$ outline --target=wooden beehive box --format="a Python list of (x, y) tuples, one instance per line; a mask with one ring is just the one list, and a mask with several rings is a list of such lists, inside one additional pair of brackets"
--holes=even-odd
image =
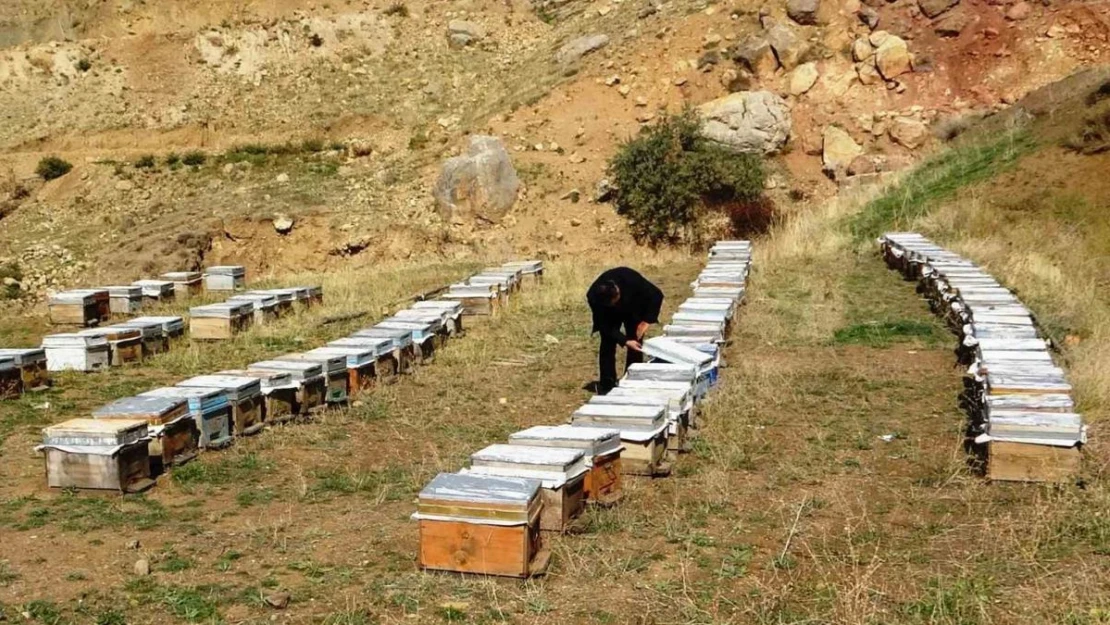
[(331, 359), (337, 357), (341, 357), (345, 359), (348, 377), (348, 389), (351, 396), (372, 389), (376, 380), (375, 367), (377, 360), (377, 351), (371, 347), (345, 347), (329, 346), (323, 348), (319, 348), (305, 352), (305, 356)]
[(187, 400), (183, 398), (135, 396), (118, 400), (93, 411), (93, 417), (99, 419), (142, 419), (148, 424), (151, 437), (148, 448), (154, 475), (170, 467), (180, 465), (192, 459), (197, 455), (199, 447), (199, 435), (195, 421), (190, 413)]
[(390, 355), (394, 361), (396, 374), (406, 374), (411, 372), (416, 359), (412, 333), (407, 330), (379, 328), (368, 328), (354, 332), (350, 338), (360, 340), (383, 339), (391, 341), (392, 345)]
[(45, 349), (39, 348), (15, 348), (13, 349), (0, 349), (0, 359), (9, 358), (19, 372), (22, 392), (42, 391), (48, 388), (51, 384), (47, 366), (47, 359)]
[(625, 474), (655, 476), (669, 475), (671, 465), (665, 461), (668, 424), (666, 409), (643, 406), (613, 406), (586, 404), (573, 413), (571, 424), (577, 426), (614, 428), (620, 430), (622, 443), (624, 447), (621, 458), (621, 469)]
[(258, 325), (265, 325), (278, 318), (277, 306), (278, 302), (276, 296), (267, 294), (249, 293), (243, 293), (232, 297), (227, 300), (229, 302), (247, 302), (251, 304), (254, 318), (254, 323)]
[(143, 303), (143, 295), (142, 288), (138, 286), (111, 286), (103, 288), (109, 292), (109, 300), (110, 310), (113, 315), (130, 316), (138, 314), (141, 311)]
[(372, 329), (380, 329), (392, 331), (402, 331), (410, 333), (415, 357), (417, 363), (423, 365), (431, 364), (434, 360), (436, 348), (441, 341), (438, 332), (443, 327), (442, 320), (428, 321), (406, 320), (393, 317), (384, 320), (375, 325)]
[(418, 495), (418, 510), (412, 517), (419, 522), (419, 565), (424, 569), (525, 578), (544, 574), (551, 554), (544, 546), (539, 526), (543, 503), (539, 493), (541, 486), (539, 480), (444, 473), (433, 479)]
[(235, 436), (246, 436), (254, 434), (261, 430), (264, 425), (263, 412), (264, 400), (261, 387), (261, 381), (255, 377), (247, 377), (216, 375), (205, 375), (194, 377), (178, 383), (177, 387), (188, 388), (212, 388), (224, 391), (231, 409), (232, 427)]
[[(654, 362), (677, 364), (690, 366), (694, 367), (697, 373), (695, 388), (695, 399), (701, 399), (716, 382), (719, 374), (719, 347), (714, 345), (700, 346), (689, 345), (671, 338), (663, 337), (654, 337), (643, 342), (643, 353)], [(702, 349), (713, 351), (709, 354)]]
[(104, 338), (108, 343), (110, 354), (110, 366), (122, 366), (127, 364), (141, 362), (143, 358), (143, 336), (142, 331), (131, 327), (109, 326), (108, 327), (87, 329), (79, 332), (78, 335)]
[(49, 335), (44, 337), (42, 343), (47, 359), (47, 370), (53, 372), (70, 370), (88, 372), (109, 368), (111, 362), (111, 350), (107, 340), (102, 336), (89, 336), (72, 333)]
[(613, 505), (622, 497), (621, 460), (622, 445), (619, 430), (608, 428), (597, 428), (581, 426), (560, 425), (556, 426), (537, 426), (509, 435), (509, 444), (514, 445), (557, 447), (583, 451), (586, 463), (590, 470), (586, 473), (583, 487), (586, 502), (600, 505)]
[(254, 290), (244, 293), (244, 295), (255, 295), (270, 296), (274, 298), (275, 302), (273, 310), (274, 313), (279, 319), (293, 312), (297, 299), (297, 293), (296, 289), (268, 289), (266, 290)]
[(455, 337), (463, 335), (465, 331), (462, 320), (464, 309), (462, 302), (446, 300), (431, 300), (415, 302), (410, 309), (413, 311), (428, 311), (437, 312), (442, 314), (450, 337)]
[(586, 462), (583, 450), (561, 447), (494, 444), (471, 455), (469, 473), (484, 475), (533, 478), (541, 481), (543, 504), (540, 525), (541, 530), (563, 532), (571, 528), (571, 524), (582, 512), (585, 504), (584, 481), (591, 468)]
[(306, 362), (321, 366), (326, 385), (324, 399), (326, 404), (338, 405), (347, 403), (349, 399), (349, 378), (347, 370), (346, 357), (341, 355), (324, 356), (316, 354), (302, 353), (284, 354), (274, 359), (275, 361)]
[(291, 377), (292, 383), (296, 385), (295, 397), (296, 401), (294, 413), (304, 417), (324, 406), (327, 389), (327, 381), (324, 375), (323, 367), (319, 363), (308, 361), (288, 361), (273, 360), (254, 363), (248, 366), (248, 371), (288, 373)]
[(245, 267), (241, 266), (214, 266), (208, 268), (205, 273), (205, 285), (207, 290), (211, 292), (223, 292), (241, 290), (245, 287)]
[(288, 422), (297, 416), (298, 407), (297, 396), (298, 387), (289, 372), (250, 370), (225, 370), (214, 374), (222, 376), (250, 377), (259, 380), (263, 399), (262, 421), (267, 425)]
[(537, 286), (543, 282), (544, 265), (542, 260), (526, 260), (509, 262), (502, 265), (502, 269), (519, 270), (521, 273), (521, 286)]
[(204, 388), (163, 387), (142, 393), (138, 397), (180, 398), (186, 400), (198, 434), (198, 445), (204, 449), (218, 449), (230, 445), (233, 441), (231, 409), (226, 393), (220, 389)]
[(43, 444), (37, 449), (44, 454), (48, 486), (55, 488), (70, 488), (112, 490), (124, 492), (137, 492), (151, 486), (148, 444), (148, 426), (144, 420), (116, 420), (74, 419), (43, 429)]
[(162, 275), (160, 279), (174, 283), (173, 284), (175, 299), (186, 299), (198, 296), (202, 294), (204, 289), (203, 280), (203, 276), (200, 272), (188, 271), (183, 272), (170, 272)]
[(138, 331), (140, 334), (143, 360), (169, 350), (170, 342), (162, 324), (155, 322), (141, 322), (133, 320), (109, 326), (109, 328), (124, 328)]
[(297, 295), (297, 300), (306, 307), (312, 307), (323, 303), (323, 290), (321, 286), (303, 286), (293, 287)]
[(185, 330), (185, 323), (183, 318), (179, 316), (145, 316), (130, 320), (122, 325), (128, 325), (135, 326), (139, 324), (161, 324), (167, 339), (173, 339), (183, 337)]
[(190, 308), (190, 337), (195, 340), (228, 340), (250, 328), (253, 323), (253, 305), (248, 302), (227, 302), (218, 304), (214, 304)]
[(14, 357), (0, 355), (0, 399), (14, 399), (19, 397), (22, 393), (23, 385), (21, 376)]
[(497, 284), (487, 285), (473, 285), (457, 284), (451, 286), (447, 292), (441, 296), (441, 299), (460, 302), (464, 309), (464, 314), (474, 316), (495, 316), (501, 308), (501, 302), (499, 290)]
[(386, 337), (349, 337), (330, 342), (325, 346), (333, 348), (349, 348), (363, 350), (371, 350), (375, 353), (374, 373), (377, 383), (389, 384), (395, 381), (400, 370), (394, 340)]
[(51, 322), (56, 325), (74, 325), (87, 327), (96, 326), (102, 321), (106, 321), (110, 316), (110, 302), (107, 290), (74, 290), (51, 295), (48, 300), (48, 309)]
[(413, 308), (400, 310), (388, 320), (411, 323), (427, 323), (432, 324), (435, 334), (435, 346), (437, 350), (445, 345), (450, 338), (456, 334), (454, 319), (451, 312), (445, 308), (436, 310), (428, 309), (417, 309)]
[(663, 408), (667, 414), (667, 451), (672, 458), (678, 454), (688, 451), (689, 429), (688, 411), (673, 410), (667, 398), (652, 394), (625, 393), (617, 395), (611, 392), (606, 395), (596, 395), (588, 401), (588, 405), (633, 406), (640, 406), (654, 408)]

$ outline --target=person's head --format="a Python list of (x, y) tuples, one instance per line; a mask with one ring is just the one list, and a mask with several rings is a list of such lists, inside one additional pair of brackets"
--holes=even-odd
[(614, 307), (619, 303), (621, 294), (618, 285), (610, 280), (595, 283), (591, 288), (588, 297), (591, 301), (596, 302), (605, 307)]

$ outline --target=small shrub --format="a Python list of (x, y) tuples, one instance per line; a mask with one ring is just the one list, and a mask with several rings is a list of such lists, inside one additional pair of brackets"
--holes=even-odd
[(728, 216), (732, 235), (741, 238), (750, 238), (752, 235), (767, 232), (773, 223), (775, 216), (774, 203), (768, 196), (761, 196), (751, 200), (739, 200), (727, 203), (723, 207)]
[[(616, 208), (618, 213), (630, 219), (632, 231), (637, 240), (652, 244), (675, 243), (685, 238), (695, 238), (702, 213), (710, 208), (728, 208), (748, 204), (761, 207), (770, 206), (763, 201), (764, 173), (761, 157), (755, 155), (734, 153), (705, 139), (700, 133), (700, 121), (691, 109), (681, 114), (664, 118), (654, 126), (642, 129), (637, 137), (621, 145), (609, 165), (609, 173), (617, 189)], [(755, 209), (738, 209), (739, 213), (756, 213)]]
[(388, 16), (408, 17), (409, 11), (406, 5), (402, 2), (395, 2), (384, 10), (384, 14)]
[(190, 151), (185, 154), (182, 159), (184, 165), (197, 167), (203, 165), (207, 159), (207, 155), (201, 151)]
[(181, 162), (181, 157), (176, 153), (172, 152), (165, 157), (165, 164), (172, 169), (176, 169), (180, 166)]
[(87, 59), (83, 58), (77, 62), (77, 69), (82, 72), (86, 72), (90, 70), (92, 66), (91, 62)]
[(316, 138), (311, 139), (305, 139), (302, 143), (302, 152), (318, 153), (324, 151), (325, 148), (325, 144), (323, 140)]
[(138, 169), (153, 169), (156, 165), (156, 159), (154, 155), (148, 155), (150, 154), (139, 157), (134, 163), (134, 167)]
[(410, 150), (419, 150), (424, 148), (428, 145), (429, 141), (427, 134), (423, 131), (419, 131), (409, 139), (408, 146)]
[(40, 160), (36, 169), (36, 174), (47, 181), (53, 180), (63, 176), (72, 170), (72, 165), (66, 161), (56, 156), (48, 156)]
[[(0, 264), (0, 300), (11, 299), (17, 299), (20, 295), (20, 287), (18, 283), (22, 282), (23, 278), (22, 270), (18, 264), (13, 261), (4, 264)], [(13, 281), (17, 284), (3, 284), (8, 279)]]

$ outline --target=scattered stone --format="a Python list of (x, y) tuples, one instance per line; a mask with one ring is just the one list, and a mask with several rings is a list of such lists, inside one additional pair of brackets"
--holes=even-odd
[(495, 223), (505, 216), (516, 201), (520, 182), (509, 156), (501, 140), (495, 136), (473, 135), (470, 139), (466, 155), (451, 158), (446, 160), (434, 189), (434, 194), (440, 214), (451, 223), (458, 223), (462, 217), (476, 218)]
[(751, 74), (743, 70), (729, 69), (722, 73), (720, 79), (721, 85), (727, 89), (729, 93), (733, 93), (751, 90), (752, 83)]
[(970, 22), (970, 18), (962, 11), (953, 11), (941, 17), (934, 22), (933, 27), (935, 33), (942, 37), (958, 37), (964, 30)]
[(556, 52), (555, 57), (556, 62), (565, 66), (574, 64), (581, 60), (581, 58), (606, 46), (610, 41), (608, 36), (603, 34), (596, 34), (577, 38), (567, 43)]
[(448, 25), (447, 32), (449, 47), (453, 49), (460, 49), (479, 41), (484, 38), (486, 34), (484, 28), (480, 25), (476, 23), (464, 20), (451, 20)]
[(882, 76), (887, 80), (891, 80), (900, 75), (911, 71), (911, 57), (906, 42), (899, 37), (892, 35), (884, 40), (876, 51), (875, 59), (877, 68)]
[(857, 16), (871, 31), (877, 28), (880, 22), (880, 16), (876, 9), (868, 6), (864, 6), (857, 12)]
[(655, 119), (655, 114), (651, 112), (645, 112), (638, 115), (636, 119), (639, 123), (644, 124), (648, 123)]
[(21, 288), (21, 283), (16, 279), (9, 276), (3, 277), (3, 285), (7, 287), (17, 288)]
[(923, 14), (930, 18), (935, 18), (958, 4), (960, 0), (918, 0), (918, 4)]
[(572, 218), (570, 221), (570, 225), (573, 227), (577, 227), (581, 225), (582, 221), (576, 218)]
[(133, 190), (135, 186), (133, 182), (129, 180), (124, 179), (116, 182), (115, 187), (116, 191), (129, 191)]
[[(556, 231), (554, 237), (555, 235), (556, 240), (563, 240), (565, 236), (563, 232), (561, 231)], [(503, 399), (501, 403), (505, 403), (507, 402)]]
[(564, 194), (559, 198), (562, 200), (568, 200), (573, 203), (577, 203), (579, 201), (581, 193), (579, 189), (575, 188)]
[(605, 80), (605, 86), (613, 86), (618, 84), (622, 81), (618, 75), (613, 75)]
[(265, 595), (263, 600), (271, 607), (277, 609), (285, 609), (289, 604), (292, 596), (286, 592), (273, 592)]
[(703, 120), (702, 130), (707, 139), (737, 152), (772, 154), (781, 150), (788, 140), (791, 132), (791, 120), (788, 106), (782, 98), (768, 91), (748, 91), (728, 95), (701, 105), (698, 110)]
[(889, 135), (895, 142), (911, 150), (916, 149), (924, 144), (929, 139), (929, 131), (927, 125), (920, 121), (909, 117), (896, 117), (892, 122), (889, 129)]
[(820, 0), (787, 0), (787, 4), (786, 8), (788, 16), (797, 23), (803, 25), (816, 25), (818, 21), (818, 13), (820, 6)]
[(731, 58), (756, 76), (762, 78), (772, 76), (777, 69), (779, 64), (774, 52), (768, 40), (755, 35), (751, 35), (729, 48), (728, 53)]
[(278, 183), (288, 183), (291, 177), (286, 173), (281, 173), (274, 179)]
[(870, 59), (874, 54), (874, 49), (870, 42), (865, 37), (860, 37), (855, 40), (852, 45), (852, 52), (853, 60), (860, 62)]
[(720, 61), (720, 53), (716, 50), (712, 50), (706, 52), (699, 57), (697, 64), (698, 71), (707, 71), (711, 70), (713, 66), (717, 65)]
[(273, 225), (276, 231), (281, 234), (288, 234), (293, 228), (294, 224), (294, 220), (286, 214), (277, 214), (273, 220)]
[(560, 340), (555, 336), (548, 334), (544, 334), (544, 342), (548, 344), (555, 345), (559, 344)]
[(685, 85), (688, 81), (689, 80), (685, 77), (680, 77), (675, 79), (673, 84), (676, 86), (681, 86)]
[(789, 86), (789, 92), (795, 96), (799, 96), (809, 91), (815, 84), (819, 77), (819, 73), (815, 62), (810, 62), (798, 66), (791, 74)]
[(868, 156), (860, 155), (853, 159), (847, 168), (847, 175), (854, 176), (875, 173), (877, 169), (874, 159)]
[(810, 47), (807, 41), (798, 36), (792, 28), (785, 24), (775, 23), (768, 18), (765, 22), (771, 24), (766, 31), (767, 40), (784, 70), (789, 71), (795, 68), (809, 51)]
[(703, 43), (703, 48), (707, 49), (714, 49), (718, 47), (722, 40), (721, 35), (716, 33), (712, 33), (705, 36)]
[(911, 63), (914, 73), (929, 73), (934, 71), (934, 67), (932, 57), (924, 54), (914, 54)]
[(628, 85), (623, 85), (618, 88), (618, 93), (622, 96), (626, 97), (631, 93), (631, 89)]
[(1013, 5), (1005, 14), (1006, 19), (1013, 21), (1022, 21), (1030, 17), (1032, 10), (1032, 6), (1026, 1), (1022, 0)]
[(616, 190), (610, 180), (606, 178), (599, 181), (596, 187), (594, 201), (600, 203), (609, 201), (613, 196)]
[(640, 96), (635, 97), (635, 106), (640, 107), (647, 107), (649, 102), (646, 97)]
[(822, 157), (825, 171), (835, 178), (845, 171), (851, 162), (863, 153), (863, 149), (846, 131), (839, 127), (830, 125), (826, 127), (823, 134), (822, 149)]
[(657, 9), (655, 5), (649, 4), (638, 11), (637, 15), (638, 19), (644, 19), (653, 15), (657, 13)]
[(150, 575), (151, 567), (149, 560), (145, 558), (135, 561), (133, 568), (134, 574), (140, 576), (146, 576)]
[(876, 30), (869, 35), (868, 40), (871, 45), (876, 48), (881, 45), (885, 40), (891, 36), (890, 33), (884, 30)]

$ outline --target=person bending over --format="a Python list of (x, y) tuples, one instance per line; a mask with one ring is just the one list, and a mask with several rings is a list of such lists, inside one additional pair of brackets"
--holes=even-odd
[(617, 267), (608, 270), (599, 275), (587, 291), (587, 300), (593, 316), (592, 332), (600, 333), (598, 393), (607, 394), (617, 383), (616, 360), (616, 348), (619, 344), (627, 349), (626, 366), (643, 361), (642, 342), (649, 326), (658, 322), (658, 318), (664, 298), (662, 291), (636, 271), (627, 267)]

